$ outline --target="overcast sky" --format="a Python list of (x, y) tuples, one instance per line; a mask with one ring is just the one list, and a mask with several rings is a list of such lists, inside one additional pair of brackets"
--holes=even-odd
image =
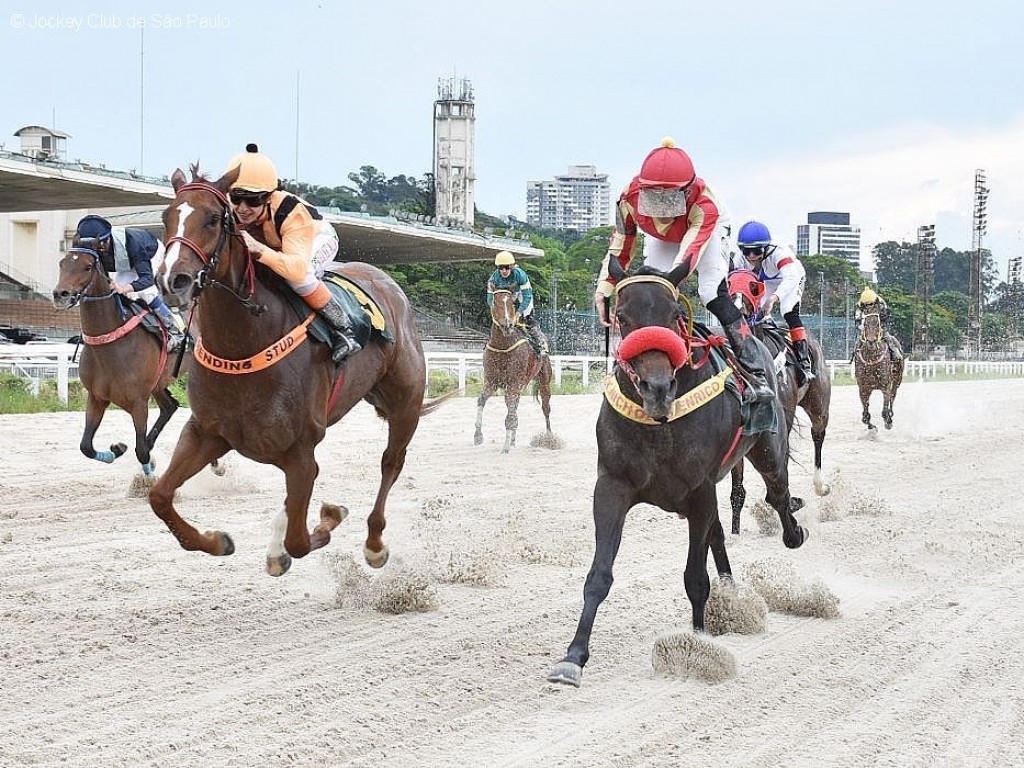
[(275, 160), (281, 175), (319, 184), (347, 185), (347, 174), (368, 163), (388, 175), (421, 176), (432, 169), (432, 112), (439, 77), (467, 77), (476, 91), (477, 207), (490, 214), (525, 216), (525, 183), (564, 173), (569, 165), (588, 164), (609, 175), (614, 195), (637, 172), (644, 155), (668, 134), (692, 155), (699, 174), (715, 188), (737, 222), (756, 217), (768, 223), (777, 241), (792, 243), (809, 210), (848, 211), (862, 230), (865, 258), (880, 239), (915, 239), (917, 225), (936, 222), (939, 247), (970, 248), (974, 169), (986, 169), (991, 190), (987, 239), (1005, 280), (1006, 259), (1024, 253), (1024, 6), (1019, 0), (903, 2), (868, 0), (838, 4), (789, 0), (705, 1), (516, 0), (505, 4), (475, 0), (380, 0), (363, 3), (302, 0), (269, 4), (182, 0), (172, 4), (103, 0), (54, 4), (5, 0), (0, 26), (0, 142), (16, 150), (15, 130), (34, 123), (68, 132), (68, 157), (158, 176), (196, 160), (216, 175), (251, 140)]

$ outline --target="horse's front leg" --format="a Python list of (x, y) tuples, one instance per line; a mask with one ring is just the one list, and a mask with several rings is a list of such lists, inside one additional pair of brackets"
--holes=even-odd
[(875, 429), (875, 428), (871, 421), (871, 417), (869, 407), (870, 397), (871, 391), (869, 390), (866, 394), (862, 388), (860, 392), (860, 397), (862, 405), (862, 423), (866, 425), (870, 431)]
[(893, 422), (893, 399), (890, 391), (885, 392), (885, 398), (883, 403), (882, 418), (886, 429), (891, 429)]
[(515, 446), (516, 435), (518, 424), (518, 406), (521, 394), (521, 390), (517, 391), (506, 390), (505, 399), (507, 411), (505, 422), (506, 435), (502, 453), (508, 453), (511, 447)]
[(487, 401), (494, 393), (496, 388), (493, 386), (485, 383), (484, 388), (478, 397), (477, 404), (477, 413), (475, 425), (474, 442), (475, 445), (480, 445), (483, 441), (482, 424), (484, 407)]
[(319, 472), (311, 446), (308, 451), (288, 454), (287, 460), (279, 465), (286, 477), (286, 495), (284, 507), (275, 517), (272, 527), (272, 534), (267, 553), (266, 566), (267, 573), (273, 576), (281, 576), (289, 570), (293, 557), (300, 558), (329, 543), (333, 529), (339, 525), (347, 513), (343, 508), (324, 504), (321, 509), (320, 521), (311, 534), (307, 528), (307, 515), (314, 482)]
[(87, 397), (86, 410), (85, 414), (86, 418), (85, 428), (80, 443), (80, 450), (87, 458), (94, 459), (106, 463), (111, 463), (126, 452), (127, 446), (123, 443), (111, 444), (109, 450), (103, 451), (96, 451), (93, 446), (94, 437), (101, 423), (106, 410), (109, 405), (109, 401), (98, 398), (90, 392)]
[(613, 565), (620, 544), (626, 513), (636, 502), (636, 495), (633, 489), (620, 480), (602, 474), (596, 481), (593, 498), (593, 512), (595, 527), (595, 552), (592, 564), (584, 585), (584, 604), (574, 638), (568, 648), (566, 656), (550, 670), (547, 677), (548, 681), (568, 684), (579, 687), (582, 681), (582, 671), (589, 658), (589, 642), (597, 610), (610, 591), (613, 581)]
[(149, 499), (151, 507), (157, 516), (164, 522), (183, 548), (188, 551), (198, 550), (213, 555), (231, 555), (234, 551), (234, 544), (226, 533), (214, 530), (202, 534), (178, 515), (173, 504), (174, 493), (182, 484), (209, 463), (225, 454), (230, 448), (227, 442), (218, 436), (202, 434), (192, 418), (183, 429), (167, 470), (150, 490)]
[(745, 461), (741, 460), (735, 464), (731, 472), (731, 487), (730, 500), (732, 512), (732, 519), (731, 530), (732, 534), (740, 534), (740, 521), (742, 508), (745, 502), (746, 494), (743, 478), (744, 473), (743, 471)]
[(717, 569), (721, 575), (731, 578), (731, 572), (724, 546), (724, 533), (718, 517), (716, 490), (714, 483), (707, 482), (693, 490), (687, 499), (688, 509), (686, 516), (689, 528), (689, 539), (687, 560), (684, 572), (684, 585), (692, 610), (692, 624), (694, 631), (704, 632), (705, 622), (705, 607), (710, 591), (710, 582), (707, 571), (707, 552), (711, 544)]

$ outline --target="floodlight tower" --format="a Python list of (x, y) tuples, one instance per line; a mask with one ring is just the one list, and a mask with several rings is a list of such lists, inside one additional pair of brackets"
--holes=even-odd
[(983, 238), (987, 231), (987, 205), (989, 192), (985, 170), (977, 169), (975, 174), (972, 234), (972, 252), (970, 262), (969, 293), (970, 297), (968, 329), (968, 348), (972, 350), (976, 359), (980, 359), (981, 349), (981, 335), (984, 297), (982, 287), (982, 258)]
[(438, 84), (438, 98), (434, 103), (434, 127), (433, 164), (436, 204), (435, 216), (441, 220), (456, 224), (473, 226), (475, 215), (474, 191), (475, 179), (475, 106), (472, 86), (468, 79), (440, 78)]
[(918, 226), (917, 235), (918, 242), (915, 280), (916, 284), (915, 289), (918, 301), (918, 308), (914, 316), (915, 321), (914, 336), (915, 344), (926, 358), (930, 351), (930, 296), (933, 289), (935, 245), (935, 224)]
[(1022, 329), (1022, 320), (1024, 320), (1024, 285), (1022, 285), (1022, 264), (1024, 264), (1024, 257), (1019, 255), (1008, 260), (1007, 280), (1010, 323), (1009, 336), (1015, 339), (1020, 338), (1024, 329)]

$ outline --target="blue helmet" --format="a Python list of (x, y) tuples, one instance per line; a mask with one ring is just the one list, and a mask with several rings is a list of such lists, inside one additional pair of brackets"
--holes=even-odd
[(98, 215), (86, 215), (78, 224), (76, 230), (77, 235), (81, 238), (93, 238), (99, 241), (103, 241), (111, 236), (112, 228), (110, 222)]
[(737, 239), (738, 246), (767, 246), (771, 245), (771, 235), (766, 225), (757, 221), (751, 220), (746, 223), (740, 228)]

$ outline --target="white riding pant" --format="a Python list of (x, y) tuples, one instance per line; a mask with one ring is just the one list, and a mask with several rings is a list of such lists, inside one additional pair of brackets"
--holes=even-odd
[[(698, 293), (705, 306), (716, 297), (721, 280), (727, 279), (729, 268), (726, 227), (719, 223), (706, 245), (695, 266), (698, 277)], [(644, 243), (644, 264), (665, 272), (669, 271), (676, 263), (679, 255), (681, 244), (660, 240), (650, 235), (646, 235)]]

